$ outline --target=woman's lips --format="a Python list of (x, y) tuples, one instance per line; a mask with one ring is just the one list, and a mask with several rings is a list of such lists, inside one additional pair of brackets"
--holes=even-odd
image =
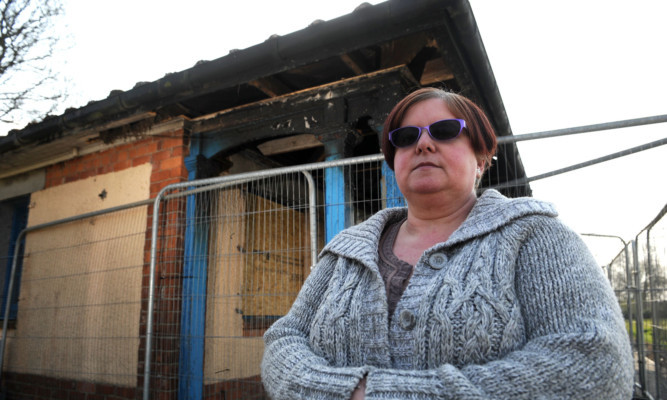
[(421, 162), (423, 163), (419, 163), (414, 169), (427, 168), (434, 168), (438, 166), (434, 164), (429, 162)]

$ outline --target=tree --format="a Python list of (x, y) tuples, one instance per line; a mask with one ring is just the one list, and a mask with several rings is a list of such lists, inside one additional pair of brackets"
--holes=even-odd
[(65, 89), (57, 85), (58, 75), (50, 63), (55, 53), (59, 39), (54, 28), (58, 18), (63, 12), (61, 0), (0, 0), (0, 122), (4, 124), (12, 124), (14, 128), (31, 120), (42, 118), (55, 110), (65, 97)]

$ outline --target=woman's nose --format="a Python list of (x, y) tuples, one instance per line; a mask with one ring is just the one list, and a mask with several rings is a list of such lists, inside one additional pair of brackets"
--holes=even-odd
[(421, 134), (417, 142), (416, 149), (419, 152), (427, 151), (432, 152), (435, 150), (435, 146), (433, 140), (430, 135), (426, 128), (421, 128)]

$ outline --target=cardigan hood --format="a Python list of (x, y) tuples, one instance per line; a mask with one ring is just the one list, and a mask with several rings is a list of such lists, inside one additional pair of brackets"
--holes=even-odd
[[(496, 190), (488, 189), (478, 199), (466, 219), (458, 229), (453, 232), (446, 242), (437, 244), (434, 248), (444, 249), (491, 232), (520, 218), (535, 215), (541, 215), (554, 218), (559, 215), (552, 204), (529, 197), (515, 198), (507, 198)], [(367, 220), (357, 225), (344, 229), (325, 246), (320, 255), (330, 253), (340, 256), (357, 259), (367, 266), (377, 265), (378, 257), (378, 244), (384, 228), (388, 223), (404, 218), (407, 214), (407, 207), (383, 209)]]

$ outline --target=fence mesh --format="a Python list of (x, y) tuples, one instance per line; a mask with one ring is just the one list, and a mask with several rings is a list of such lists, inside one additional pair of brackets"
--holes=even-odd
[(636, 375), (635, 380), (638, 384), (636, 397), (659, 399), (667, 396), (667, 227), (666, 206), (651, 223), (620, 251), (608, 266), (609, 277), (624, 315), (636, 363)]
[(8, 373), (23, 377), (15, 381), (17, 386), (25, 385), (23, 393), (37, 394), (41, 384), (48, 378), (56, 378), (63, 382), (91, 381), (101, 385), (135, 387), (139, 357), (142, 284), (146, 238), (147, 209), (145, 206), (78, 220), (31, 232), (26, 235), (16, 329), (8, 329), (4, 358), (5, 369)]
[[(362, 221), (388, 205), (381, 158), (376, 157), (359, 163), (276, 174), (259, 173), (248, 179), (215, 183), (188, 194), (189, 187), (170, 192), (162, 203), (156, 265), (160, 266), (161, 285), (156, 297), (156, 328), (154, 354), (164, 354), (168, 348), (188, 349), (179, 360), (155, 360), (155, 368), (160, 371), (160, 379), (169, 383), (151, 384), (152, 396), (159, 396), (166, 392), (196, 393), (200, 386), (206, 399), (265, 398), (259, 375), (259, 369), (263, 348), (262, 335), (271, 323), (288, 311), (330, 231)], [(179, 324), (163, 324), (160, 319), (167, 321), (171, 312), (180, 313), (179, 305), (189, 309), (183, 313)], [(395, 205), (402, 205), (402, 197), (390, 197), (389, 202)], [(172, 269), (184, 271), (175, 275), (171, 284), (169, 275)], [(191, 241), (178, 242), (179, 237), (189, 237)]]

